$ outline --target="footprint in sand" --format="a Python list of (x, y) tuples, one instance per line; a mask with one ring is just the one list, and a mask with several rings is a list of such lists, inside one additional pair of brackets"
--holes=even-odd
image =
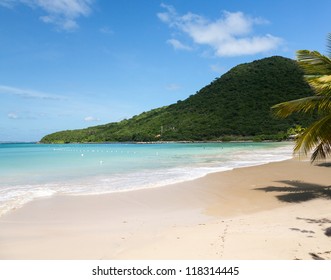
[(223, 234), (220, 236), (221, 238), (222, 243), (221, 244), (220, 256), (222, 257), (224, 252), (225, 246), (226, 237), (228, 232), (228, 229), (229, 225), (227, 224), (224, 229)]

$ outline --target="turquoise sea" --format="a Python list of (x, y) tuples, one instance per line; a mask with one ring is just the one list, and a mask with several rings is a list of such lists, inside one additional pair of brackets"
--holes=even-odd
[(57, 145), (35, 144), (0, 144), (0, 216), (12, 209), (19, 207), (36, 198), (51, 196), (57, 194), (80, 195), (98, 194), (147, 188), (159, 187), (204, 176), (209, 173), (288, 159), (292, 157), (293, 143), (164, 143), (160, 144), (75, 144)]

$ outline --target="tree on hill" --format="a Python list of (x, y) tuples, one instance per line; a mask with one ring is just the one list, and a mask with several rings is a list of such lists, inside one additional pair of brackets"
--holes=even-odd
[(274, 105), (288, 100), (308, 97), (312, 95), (312, 90), (308, 84), (303, 78), (304, 72), (298, 65), (296, 61), (284, 57), (275, 56), (242, 64), (236, 66), (186, 99), (173, 104), (142, 113), (129, 119), (120, 122), (101, 125), (78, 130), (55, 132), (40, 139), (42, 143), (102, 142), (139, 142), (168, 141), (199, 141), (220, 140), (224, 141), (253, 139), (257, 141), (266, 140), (276, 141), (286, 139), (288, 128), (299, 126), (306, 127), (313, 121), (314, 117), (295, 114), (288, 118), (281, 120), (275, 119), (270, 112), (270, 107)]
[(314, 91), (314, 95), (309, 97), (299, 99), (281, 103), (274, 106), (272, 108), (277, 116), (284, 118), (295, 112), (302, 112), (307, 113), (317, 112), (319, 118), (308, 127), (296, 140), (294, 152), (299, 153), (303, 152), (305, 154), (313, 150), (311, 157), (312, 162), (319, 159), (324, 159), (331, 155), (331, 32), (328, 36), (328, 56), (325, 56), (316, 51), (303, 50), (297, 51), (297, 58), (299, 66), (301, 66), (305, 73), (305, 78)]

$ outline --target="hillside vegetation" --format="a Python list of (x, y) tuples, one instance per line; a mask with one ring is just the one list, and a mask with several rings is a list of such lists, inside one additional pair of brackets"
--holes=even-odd
[(120, 122), (96, 126), (78, 130), (70, 130), (53, 133), (42, 138), (41, 143), (97, 142), (121, 142), (128, 141), (132, 142), (147, 141), (191, 141), (252, 139), (259, 140), (281, 140), (285, 138), (289, 128), (299, 125), (306, 127), (312, 120), (312, 116), (293, 115), (289, 118), (282, 120), (277, 119), (271, 115), (270, 107), (279, 103), (312, 95), (312, 90), (303, 78), (303, 73), (295, 61), (277, 56), (238, 65), (185, 100), (179, 101), (174, 104), (149, 111)]

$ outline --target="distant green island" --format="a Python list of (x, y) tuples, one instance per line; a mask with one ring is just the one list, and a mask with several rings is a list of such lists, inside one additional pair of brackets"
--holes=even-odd
[(236, 66), (188, 98), (171, 105), (151, 110), (121, 121), (82, 129), (61, 131), (47, 135), (40, 140), (41, 143), (65, 143), (130, 142), (181, 141), (225, 141), (248, 140), (262, 141), (267, 140), (278, 141), (287, 139), (295, 127), (306, 127), (314, 120), (314, 116), (296, 114), (286, 119), (278, 119), (273, 116), (270, 109), (274, 105), (286, 101), (297, 99), (313, 95), (312, 90), (304, 79), (304, 73), (294, 60), (278, 56), (274, 56)]

